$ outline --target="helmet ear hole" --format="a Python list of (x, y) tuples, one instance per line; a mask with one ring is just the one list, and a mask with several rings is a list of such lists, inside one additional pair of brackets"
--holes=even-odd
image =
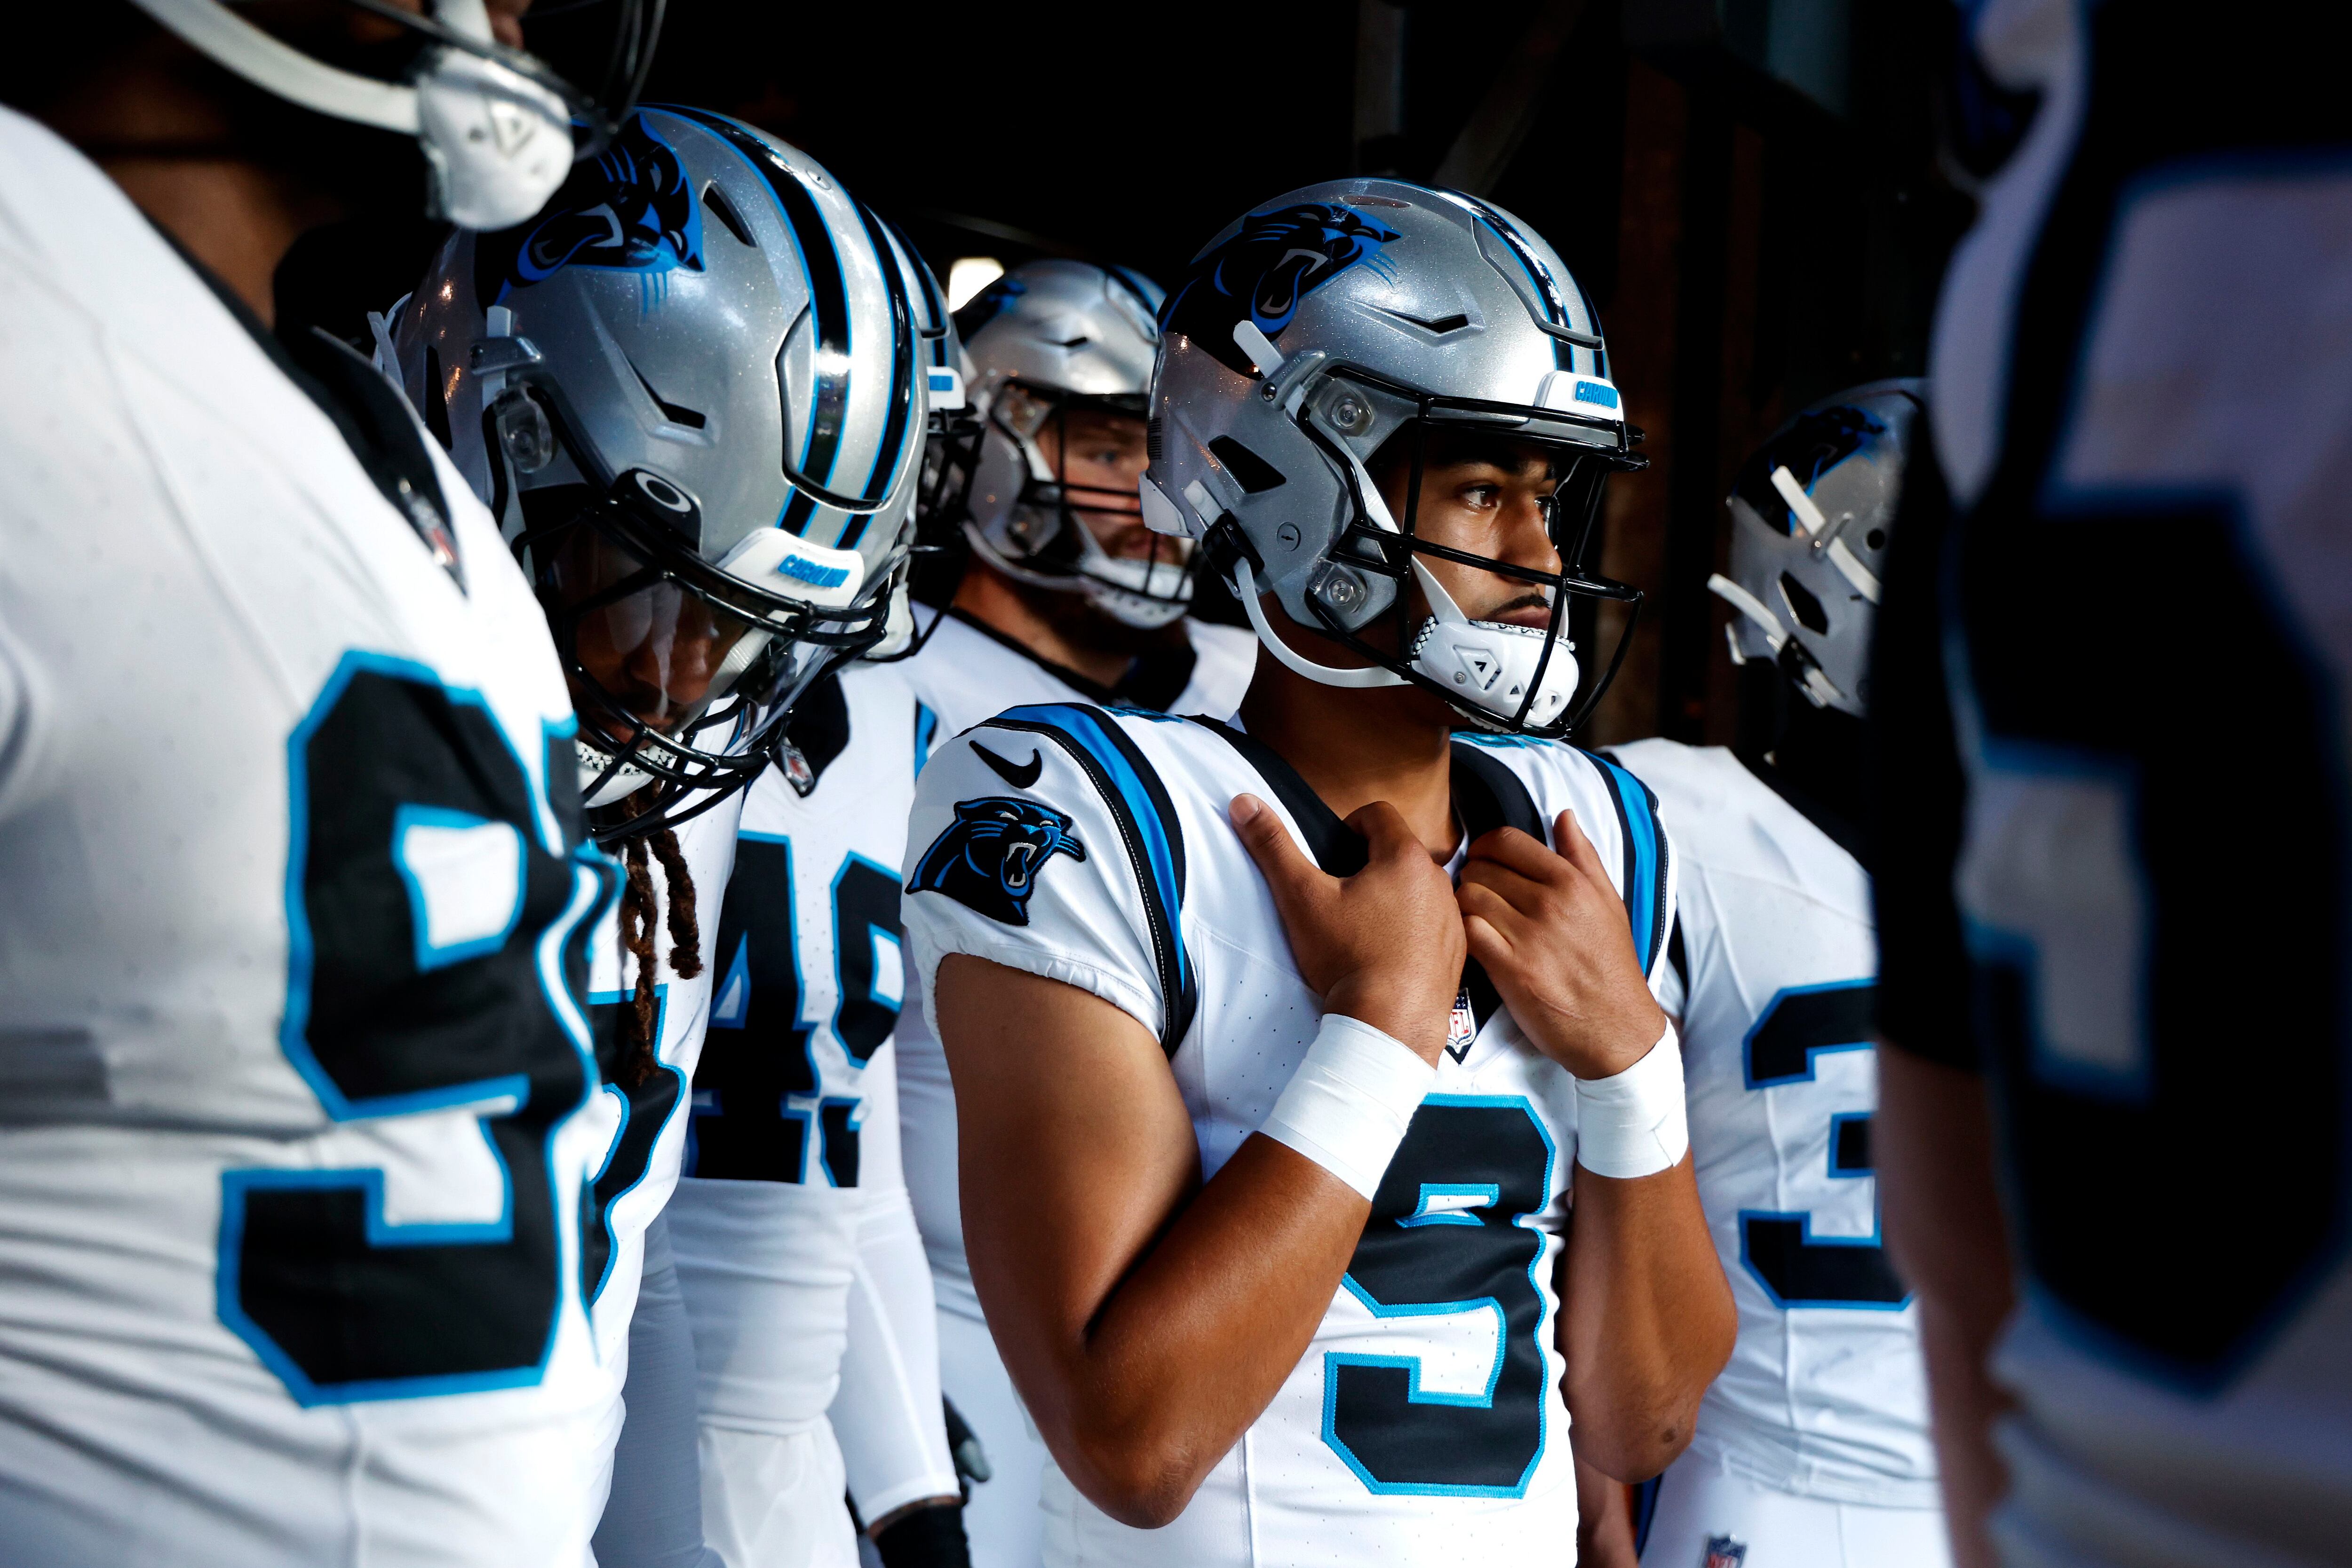
[(1791, 575), (1784, 571), (1780, 576), (1779, 582), (1782, 596), (1791, 614), (1800, 625), (1817, 635), (1826, 635), (1830, 629), (1830, 623), (1824, 608), (1820, 600)]
[(1286, 476), (1271, 464), (1240, 441), (1229, 435), (1220, 435), (1210, 440), (1208, 450), (1220, 461), (1246, 494), (1257, 495), (1286, 484)]

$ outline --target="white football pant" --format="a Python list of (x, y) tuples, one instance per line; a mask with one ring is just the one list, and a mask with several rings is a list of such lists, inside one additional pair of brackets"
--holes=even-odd
[(1779, 1490), (1727, 1471), (1713, 1460), (1687, 1451), (1664, 1474), (1642, 1560), (1644, 1568), (1709, 1568), (1710, 1543), (1728, 1542), (1717, 1560), (1747, 1568), (1950, 1568), (1950, 1552), (1941, 1509), (1874, 1506), (1811, 1498)]

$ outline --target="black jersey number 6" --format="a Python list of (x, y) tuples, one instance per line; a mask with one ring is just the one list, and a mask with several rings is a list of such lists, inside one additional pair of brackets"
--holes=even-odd
[[(608, 863), (582, 847), (576, 794), (562, 787), (543, 798), (482, 699), (404, 660), (350, 653), (289, 741), (289, 990), (280, 1043), (337, 1124), (477, 1107), (484, 1151), (436, 1141), (449, 1134), (420, 1122), (415, 1160), (401, 1172), (411, 1201), (447, 1203), (493, 1168), (503, 1174), (502, 1211), (463, 1218), (392, 1222), (383, 1168), (246, 1169), (224, 1173), (218, 1313), (305, 1406), (454, 1393), (535, 1384), (551, 1347), (564, 1287), (549, 1144), (553, 1128), (580, 1107), (596, 1079), (583, 1017), (589, 932), (615, 883)], [(572, 775), (567, 739), (541, 736), (545, 779), (566, 785)]]

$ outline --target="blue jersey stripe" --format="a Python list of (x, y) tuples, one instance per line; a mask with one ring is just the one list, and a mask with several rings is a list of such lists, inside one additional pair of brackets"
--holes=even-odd
[(1622, 873), (1624, 899), (1643, 975), (1650, 974), (1665, 920), (1664, 841), (1657, 821), (1655, 799), (1644, 785), (1621, 767), (1604, 758), (1585, 753), (1601, 770), (1610, 788), (1625, 846)]
[(1156, 887), (1150, 889), (1163, 907), (1172, 912), (1181, 907), (1181, 895), (1167, 831), (1136, 772), (1120, 748), (1104, 733), (1107, 724), (1097, 720), (1094, 710), (1076, 705), (1045, 705), (1011, 709), (1001, 717), (1053, 725), (1076, 739), (1099, 762), (1119, 792), (1121, 802), (1141, 832)]
[(1057, 704), (1016, 707), (988, 722), (991, 726), (1025, 730), (1047, 736), (1068, 750), (1096, 782), (1128, 837), (1151, 928), (1166, 1015), (1162, 1046), (1172, 1054), (1197, 1009), (1197, 991), (1181, 932), (1185, 876), (1182, 843), (1173, 805), (1148, 760), (1105, 711), (1087, 705)]

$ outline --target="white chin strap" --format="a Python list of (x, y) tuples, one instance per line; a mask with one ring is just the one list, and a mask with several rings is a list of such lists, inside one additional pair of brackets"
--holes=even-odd
[(1234, 561), (1237, 595), (1262, 645), (1287, 668), (1305, 678), (1329, 686), (1347, 688), (1371, 688), (1411, 685), (1401, 675), (1376, 665), (1354, 668), (1327, 665), (1304, 658), (1276, 633), (1265, 619), (1251, 565), (1245, 558)]
[[(132, 0), (141, 9), (218, 65), (282, 99), (329, 116), (413, 136), (419, 141), (432, 175), (434, 214), (468, 229), (491, 230), (517, 225), (539, 211), (562, 183), (573, 162), (568, 108), (554, 93), (504, 64), (444, 47), (428, 51), (414, 85), (384, 82), (339, 69), (304, 54), (233, 13), (221, 0)], [(436, 0), (435, 18), (456, 32), (487, 44), (492, 38), (483, 0)]]
[(998, 549), (977, 524), (967, 519), (962, 530), (973, 551), (1002, 574), (1015, 580), (1057, 591), (1081, 593), (1097, 611), (1129, 626), (1150, 631), (1168, 625), (1188, 613), (1193, 589), (1185, 563), (1110, 557), (1078, 519), (1072, 520), (1084, 535), (1081, 563), (1076, 571), (1045, 573), (1024, 564)]

